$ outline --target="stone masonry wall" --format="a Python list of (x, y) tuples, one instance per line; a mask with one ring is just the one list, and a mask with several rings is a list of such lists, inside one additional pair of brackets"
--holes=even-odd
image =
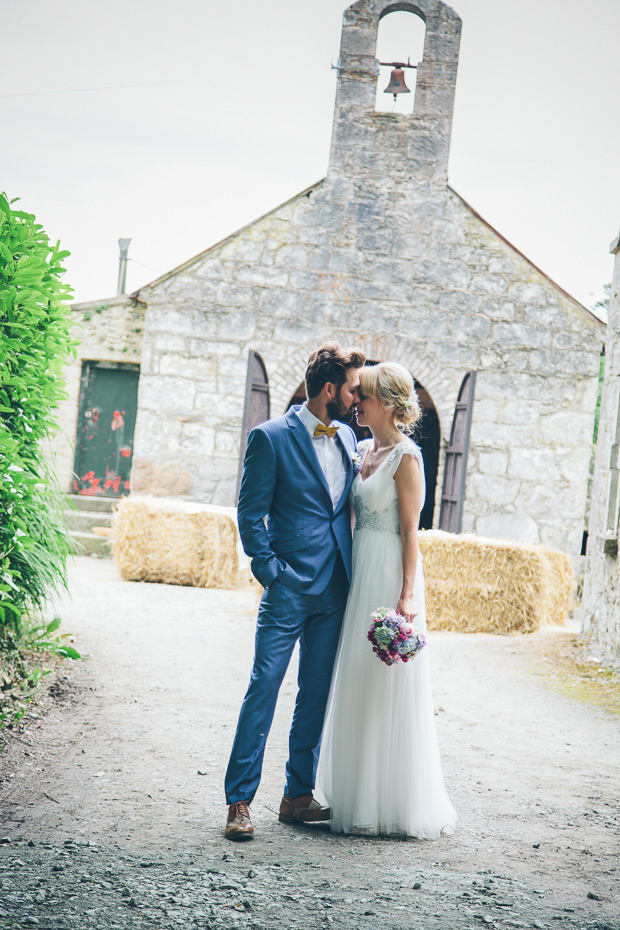
[[(465, 371), (478, 369), (464, 529), (480, 533), (539, 541), (578, 552), (583, 530), (601, 335), (599, 325), (473, 215), (456, 195), (447, 193), (431, 224), (420, 257), (351, 248), (344, 257), (336, 231), (326, 244), (322, 222), (311, 222), (312, 213), (333, 210), (327, 181), (308, 196), (302, 196), (160, 283), (147, 295), (148, 309), (140, 393), (136, 456), (150, 457), (195, 476), (187, 496), (228, 504), (234, 504), (248, 349), (259, 351), (267, 367), (273, 416), (283, 413), (304, 372), (308, 354), (321, 341), (336, 338), (344, 345), (360, 344), (370, 358), (400, 360), (428, 390), (439, 413), (443, 439), (448, 441), (453, 409)], [(390, 211), (389, 226), (407, 223), (409, 213)]]
[(607, 659), (620, 666), (620, 567), (618, 556), (620, 505), (620, 235), (612, 244), (611, 250), (616, 256), (609, 306), (606, 346), (605, 375), (601, 403), (595, 467), (592, 485), (591, 512), (582, 608), (582, 615), (585, 629), (589, 629)]

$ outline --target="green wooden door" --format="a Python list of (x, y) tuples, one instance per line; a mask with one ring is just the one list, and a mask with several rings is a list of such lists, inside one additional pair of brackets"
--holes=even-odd
[(78, 421), (75, 468), (73, 491), (77, 494), (91, 496), (121, 497), (130, 493), (130, 476), (133, 452), (133, 439), (137, 408), (138, 366), (120, 365), (112, 363), (84, 362), (83, 366)]

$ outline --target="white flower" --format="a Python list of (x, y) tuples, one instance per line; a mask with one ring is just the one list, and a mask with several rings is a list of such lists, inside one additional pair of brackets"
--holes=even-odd
[(354, 469), (355, 473), (359, 472), (361, 468), (362, 462), (361, 455), (357, 452), (353, 452), (351, 455), (351, 459)]

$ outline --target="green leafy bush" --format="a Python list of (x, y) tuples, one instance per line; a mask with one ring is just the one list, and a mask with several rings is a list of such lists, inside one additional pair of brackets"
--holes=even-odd
[(62, 263), (69, 253), (61, 251), (58, 243), (53, 246), (33, 215), (15, 208), (0, 194), (0, 649), (14, 650), (27, 641), (33, 613), (42, 607), (49, 594), (66, 584), (66, 559), (71, 547), (63, 519), (64, 499), (44, 454), (44, 443), (56, 429), (55, 410), (64, 393), (63, 369), (76, 344), (70, 334), (71, 320), (67, 302), (72, 290), (61, 281)]

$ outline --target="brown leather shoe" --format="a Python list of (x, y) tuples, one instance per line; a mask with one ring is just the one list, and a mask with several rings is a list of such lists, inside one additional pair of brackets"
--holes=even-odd
[(279, 820), (284, 823), (303, 822), (316, 822), (329, 820), (331, 816), (330, 808), (322, 807), (319, 802), (315, 800), (311, 793), (293, 798), (283, 797), (281, 803), (279, 813)]
[(229, 805), (227, 821), (225, 832), (226, 838), (235, 841), (251, 840), (254, 835), (254, 828), (250, 816), (249, 808), (247, 802), (238, 802)]

